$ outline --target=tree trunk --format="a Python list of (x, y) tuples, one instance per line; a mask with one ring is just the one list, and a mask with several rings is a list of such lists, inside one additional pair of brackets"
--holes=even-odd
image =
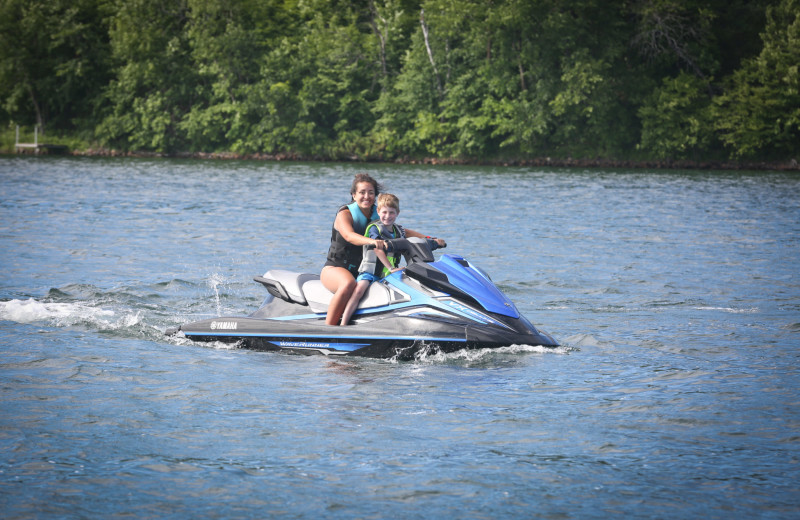
[(425, 22), (424, 15), (424, 9), (421, 9), (420, 14), (420, 21), (423, 33), (425, 43), (429, 59), (432, 66), (437, 85), (437, 89), (440, 97), (441, 98), (443, 94), (443, 90), (440, 77), (436, 65), (430, 44), (428, 28)]
[(525, 80), (525, 73), (523, 65), (523, 57), (522, 50), (523, 46), (521, 42), (517, 40), (517, 42), (513, 44), (513, 49), (517, 51), (518, 67), (519, 74), (520, 80), (520, 85), (521, 91), (527, 91), (527, 86)]
[(388, 26), (388, 24), (384, 18), (380, 16), (374, 4), (373, 0), (370, 0), (369, 5), (372, 16), (370, 18), (370, 22), (374, 31), (379, 38), (380, 46), (380, 56), (382, 68), (382, 72), (384, 79), (387, 75), (386, 56), (386, 36), (380, 29), (376, 21), (376, 18), (383, 22), (384, 26)]
[(45, 131), (44, 121), (40, 107), (35, 94), (29, 82), (26, 86), (30, 96), (31, 101), (34, 107), (36, 118), (36, 125), (38, 125), (41, 131), (42, 135), (44, 135)]

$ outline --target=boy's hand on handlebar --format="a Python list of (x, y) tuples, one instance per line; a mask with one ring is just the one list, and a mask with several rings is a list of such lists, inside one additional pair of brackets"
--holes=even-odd
[(444, 239), (438, 238), (436, 238), (435, 241), (439, 246), (440, 247), (442, 248), (446, 247), (446, 243)]

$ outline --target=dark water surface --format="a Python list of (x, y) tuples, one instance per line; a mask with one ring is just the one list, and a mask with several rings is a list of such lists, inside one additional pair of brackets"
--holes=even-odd
[[(0, 506), (3, 518), (610, 518), (800, 518), (800, 174), (760, 172), (625, 171), (147, 160), (4, 157), (0, 159)], [(346, 200), (353, 173), (367, 169), (400, 197), (403, 225), (449, 240), (447, 252), (461, 254), (489, 272), (529, 319), (564, 343), (555, 350), (520, 345), (506, 349), (429, 356), (411, 363), (253, 352), (163, 337), (164, 329), (201, 317), (252, 312), (266, 294), (251, 278), (271, 268), (318, 271), (323, 263), (335, 209)]]

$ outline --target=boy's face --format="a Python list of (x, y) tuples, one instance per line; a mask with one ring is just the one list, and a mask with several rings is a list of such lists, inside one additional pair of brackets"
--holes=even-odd
[(399, 211), (392, 207), (387, 206), (383, 206), (378, 209), (378, 215), (381, 222), (384, 226), (390, 226), (394, 224), (396, 218), (399, 213)]

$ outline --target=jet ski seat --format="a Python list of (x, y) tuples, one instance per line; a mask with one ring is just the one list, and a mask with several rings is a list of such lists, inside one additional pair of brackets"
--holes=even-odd
[[(303, 290), (309, 305), (314, 312), (321, 313), (326, 312), (333, 294), (323, 286), (321, 281), (319, 279), (307, 281), (303, 285)], [(392, 301), (391, 295), (389, 289), (382, 284), (378, 283), (371, 283), (358, 305), (358, 309), (362, 309), (389, 305)]]
[[(264, 285), (271, 294), (291, 303), (296, 303), (309, 306), (314, 313), (325, 313), (334, 294), (322, 285), (319, 275), (281, 270), (270, 270), (261, 277), (254, 277), (254, 280)], [(378, 307), (409, 300), (408, 296), (393, 290), (380, 283), (371, 283), (359, 304), (358, 309)]]
[(304, 305), (308, 304), (302, 289), (302, 285), (308, 281), (319, 280), (319, 276), (307, 273), (300, 273), (284, 270), (270, 270), (265, 273), (263, 277), (254, 277), (254, 280), (263, 284), (272, 295), (293, 303)]

